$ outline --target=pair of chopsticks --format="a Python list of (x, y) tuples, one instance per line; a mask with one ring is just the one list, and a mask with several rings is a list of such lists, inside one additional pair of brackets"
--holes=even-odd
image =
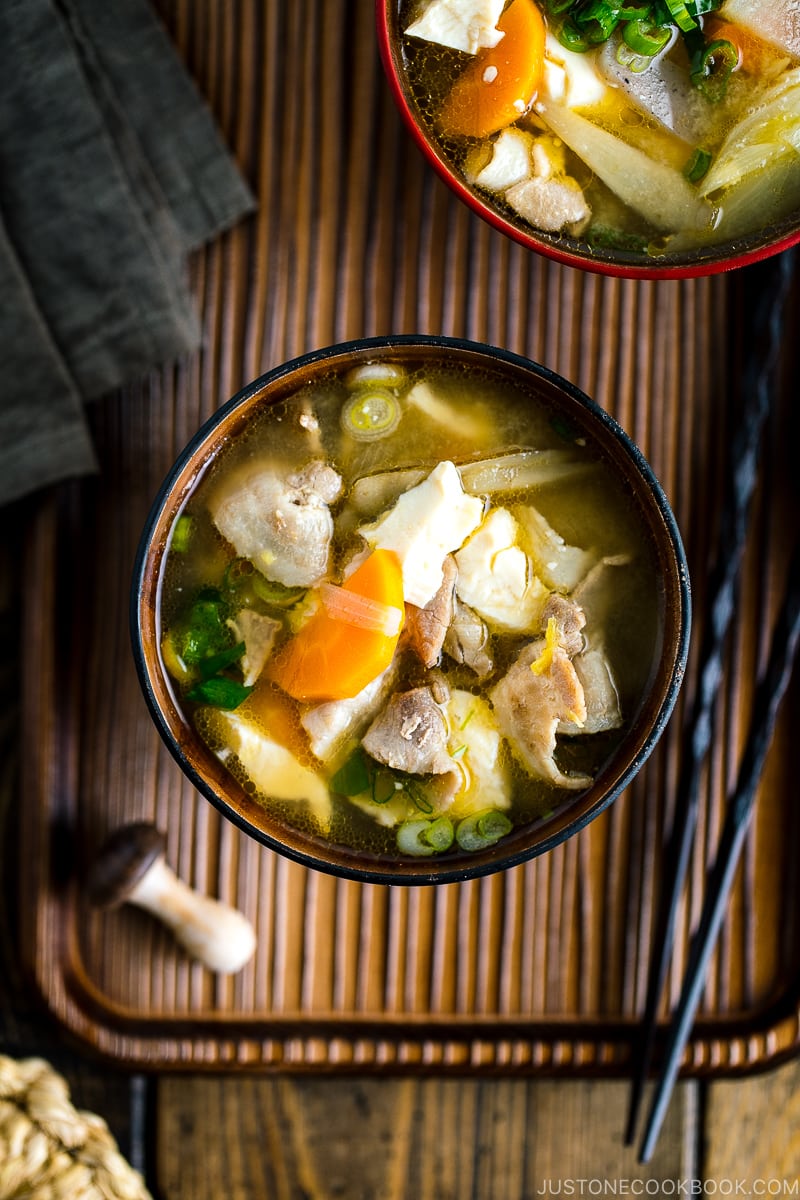
[[(708, 620), (700, 652), (698, 684), (687, 728), (687, 744), (677, 788), (672, 824), (665, 854), (665, 868), (643, 1015), (632, 1055), (634, 1069), (625, 1139), (632, 1145), (644, 1088), (652, 1062), (657, 1030), (657, 1012), (670, 961), (681, 894), (688, 868), (698, 818), (700, 782), (711, 740), (713, 711), (722, 673), (727, 636), (732, 620), (752, 501), (757, 482), (763, 428), (772, 407), (773, 377), (783, 332), (783, 311), (793, 277), (794, 252), (788, 251), (757, 269), (763, 271), (752, 326), (752, 349), (745, 367), (743, 410), (732, 446), (718, 539), (719, 553), (709, 587)], [(766, 671), (756, 691), (752, 719), (736, 785), (729, 800), (714, 864), (707, 877), (705, 901), (692, 943), (680, 997), (672, 1016), (662, 1064), (642, 1138), (639, 1157), (643, 1163), (651, 1157), (665, 1115), (704, 986), (707, 965), (716, 940), (754, 804), (760, 776), (782, 698), (791, 675), (800, 629), (800, 546), (789, 569), (783, 605), (775, 627)]]

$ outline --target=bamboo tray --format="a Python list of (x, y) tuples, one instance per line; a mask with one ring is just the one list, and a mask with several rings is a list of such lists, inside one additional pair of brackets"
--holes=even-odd
[[(31, 525), (26, 564), (22, 843), (25, 883), (21, 920), (27, 965), (45, 1002), (67, 1030), (108, 1058), (135, 1067), (315, 1070), (412, 1070), (614, 1075), (625, 1071), (644, 992), (658, 881), (658, 855), (679, 767), (682, 718), (694, 679), (693, 659), (671, 726), (641, 775), (615, 805), (576, 837), (546, 856), (502, 875), (437, 889), (366, 886), (307, 871), (258, 846), (218, 817), (181, 776), (151, 724), (135, 678), (127, 631), (128, 588), (135, 545), (153, 496), (174, 455), (207, 416), (248, 380), (296, 353), (351, 337), (392, 332), (441, 332), (499, 344), (562, 372), (612, 412), (647, 454), (675, 508), (693, 571), (697, 631), (701, 630), (706, 566), (713, 557), (724, 445), (735, 420), (741, 348), (746, 340), (747, 297), (745, 276), (647, 284), (582, 274), (525, 253), (467, 212), (428, 170), (395, 113), (378, 65), (369, 4), (332, 0), (242, 0), (234, 6), (176, 0), (161, 5), (176, 40), (259, 198), (259, 213), (195, 258), (192, 280), (206, 335), (204, 351), (95, 407), (92, 421), (102, 467), (100, 478), (61, 488), (42, 503)], [(789, 737), (800, 707), (796, 687), (788, 699), (767, 766), (758, 807), (684, 1070), (698, 1075), (765, 1067), (800, 1046), (800, 824)], [(673, 999), (752, 703), (754, 678), (763, 662), (796, 505), (790, 490), (786, 415), (779, 412), (767, 433), (766, 461), (725, 673), (669, 990)], [(241, 907), (258, 929), (257, 957), (235, 978), (216, 978), (185, 958), (164, 930), (135, 909), (98, 914), (87, 906), (81, 883), (90, 858), (111, 827), (136, 819), (152, 820), (168, 833), (168, 859), (187, 883)], [(794, 347), (788, 337), (779, 390), (788, 414)]]

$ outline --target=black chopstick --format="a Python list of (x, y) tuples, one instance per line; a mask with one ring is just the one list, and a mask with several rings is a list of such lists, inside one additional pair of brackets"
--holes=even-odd
[(664, 871), (644, 1008), (632, 1054), (633, 1071), (625, 1138), (626, 1144), (632, 1144), (645, 1082), (652, 1062), (657, 1023), (657, 1012), (672, 952), (679, 901), (688, 866), (698, 817), (699, 796), (703, 767), (711, 741), (712, 717), (722, 672), (726, 640), (734, 610), (736, 589), (746, 540), (751, 501), (757, 483), (762, 429), (771, 408), (773, 373), (779, 355), (783, 331), (783, 311), (794, 268), (793, 250), (748, 271), (759, 288), (751, 330), (753, 341), (744, 372), (742, 414), (737, 424), (727, 471), (716, 562), (709, 584), (708, 618), (699, 655), (698, 683), (687, 727), (687, 742), (676, 793), (671, 828), (664, 858)]
[(647, 1162), (652, 1154), (666, 1112), (705, 983), (706, 970), (725, 912), (727, 901), (754, 806), (763, 765), (772, 737), (781, 701), (791, 676), (800, 638), (800, 547), (798, 543), (789, 571), (784, 601), (773, 634), (767, 668), (755, 693), (752, 719), (735, 788), (729, 800), (713, 866), (707, 876), (706, 893), (697, 929), (693, 937), (681, 994), (672, 1016), (662, 1069), (653, 1096), (639, 1155), (640, 1162)]

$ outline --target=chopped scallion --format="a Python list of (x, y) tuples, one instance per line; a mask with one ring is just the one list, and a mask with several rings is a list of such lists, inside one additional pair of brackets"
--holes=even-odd
[(198, 665), (202, 679), (207, 680), (240, 660), (245, 652), (245, 643), (241, 642), (226, 649), (202, 659)]
[(579, 53), (584, 53), (590, 49), (592, 44), (584, 33), (577, 25), (572, 18), (568, 18), (561, 26), (558, 32), (558, 40), (567, 49)]
[(428, 856), (448, 850), (454, 841), (454, 832), (452, 823), (447, 816), (442, 816), (434, 820), (420, 819), (409, 820), (400, 825), (397, 835), (397, 843), (399, 851), (414, 856)]
[(620, 66), (633, 73), (637, 74), (647, 70), (652, 64), (652, 57), (640, 54), (633, 51), (624, 41), (620, 41), (616, 51), (616, 59)]
[(443, 852), (450, 848), (454, 840), (454, 831), (452, 823), (448, 817), (443, 815), (429, 823), (422, 835), (422, 840), (433, 847), (436, 852)]
[(690, 182), (695, 183), (699, 182), (707, 173), (711, 162), (711, 154), (707, 151), (701, 148), (696, 148), (687, 162), (683, 170), (684, 175)]
[(646, 19), (638, 18), (627, 22), (622, 29), (622, 37), (626, 45), (636, 54), (648, 58), (655, 56), (667, 45), (672, 35), (671, 30), (667, 26), (655, 24)]
[(370, 772), (364, 751), (359, 747), (331, 778), (331, 789), (338, 794), (345, 796), (353, 796), (358, 795), (368, 790), (370, 786)]
[(253, 689), (223, 676), (215, 676), (198, 682), (187, 694), (187, 699), (195, 703), (201, 703), (224, 709), (231, 710), (239, 706), (247, 697)]
[(456, 830), (456, 839), (460, 847), (467, 852), (474, 852), (491, 847), (512, 829), (512, 823), (505, 814), (497, 810), (485, 810), (462, 820)]
[(395, 778), (389, 771), (383, 770), (376, 770), (372, 778), (372, 799), (375, 804), (386, 804), (395, 794), (397, 789)]
[(432, 822), (422, 819), (407, 821), (400, 825), (397, 832), (397, 846), (402, 853), (414, 856), (432, 856), (435, 852), (435, 848), (423, 836)]
[(231, 633), (225, 622), (226, 607), (219, 592), (211, 587), (199, 592), (172, 630), (176, 651), (188, 665), (197, 665), (203, 660), (229, 647), (231, 643)]
[(173, 529), (170, 549), (177, 553), (183, 554), (188, 550), (194, 523), (191, 516), (184, 514), (178, 518)]
[(697, 22), (691, 14), (683, 0), (664, 0), (671, 16), (675, 23), (684, 33), (697, 27)]
[(344, 406), (341, 413), (341, 423), (343, 430), (357, 440), (366, 441), (379, 439), (392, 432), (400, 421), (400, 407), (396, 396), (387, 389), (378, 389), (366, 388), (358, 390), (355, 394)]
[(305, 593), (306, 589), (301, 587), (290, 587), (266, 578), (248, 558), (236, 557), (229, 562), (223, 577), (223, 590), (234, 597), (238, 606), (259, 606), (259, 602), (269, 607), (288, 608), (297, 602)]
[(717, 103), (724, 97), (730, 75), (739, 65), (739, 51), (728, 39), (715, 39), (706, 45), (702, 51), (693, 58), (690, 74), (693, 83), (710, 101)]
[[(651, 59), (667, 49), (679, 30), (682, 34), (689, 57), (693, 63), (707, 51), (702, 26), (702, 16), (720, 8), (723, 0), (600, 0), (547, 0), (547, 12), (556, 19), (556, 34), (561, 44), (571, 51), (583, 53), (608, 40), (621, 25), (622, 37), (616, 51), (617, 61), (629, 71), (640, 72), (646, 69)], [(713, 72), (702, 70), (692, 73), (692, 81), (713, 99), (718, 98), (716, 93), (727, 78), (716, 64)]]

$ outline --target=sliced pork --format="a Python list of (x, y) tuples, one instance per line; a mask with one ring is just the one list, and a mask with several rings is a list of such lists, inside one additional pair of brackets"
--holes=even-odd
[(406, 611), (405, 636), (409, 645), (425, 667), (431, 668), (438, 663), (447, 632), (453, 617), (454, 605), (454, 588), (457, 569), (453, 557), (448, 555), (443, 564), (443, 582), (433, 598), (423, 607), (407, 604)]
[(236, 476), (231, 486), (216, 497), (211, 507), (212, 519), (221, 533), (232, 545), (239, 556), (249, 559), (266, 577), (288, 586), (313, 586), (328, 573), (333, 522), (329, 507), (341, 489), (341, 479), (331, 467), (319, 462), (312, 462), (286, 478), (275, 464), (264, 465), (245, 475)]
[(561, 788), (579, 790), (590, 786), (591, 777), (583, 774), (569, 774), (562, 772), (555, 760), (557, 730), (560, 722), (567, 721), (580, 725), (586, 716), (584, 692), (576, 671), (563, 646), (558, 642), (554, 645), (544, 638), (526, 644), (507, 673), (491, 691), (490, 696), (499, 727), (514, 751), (531, 774)]
[(453, 769), (453, 761), (447, 751), (448, 731), (446, 721), (429, 688), (419, 687), (393, 696), (385, 708), (371, 724), (363, 740), (364, 749), (374, 759), (394, 769), (416, 775), (443, 774)]

